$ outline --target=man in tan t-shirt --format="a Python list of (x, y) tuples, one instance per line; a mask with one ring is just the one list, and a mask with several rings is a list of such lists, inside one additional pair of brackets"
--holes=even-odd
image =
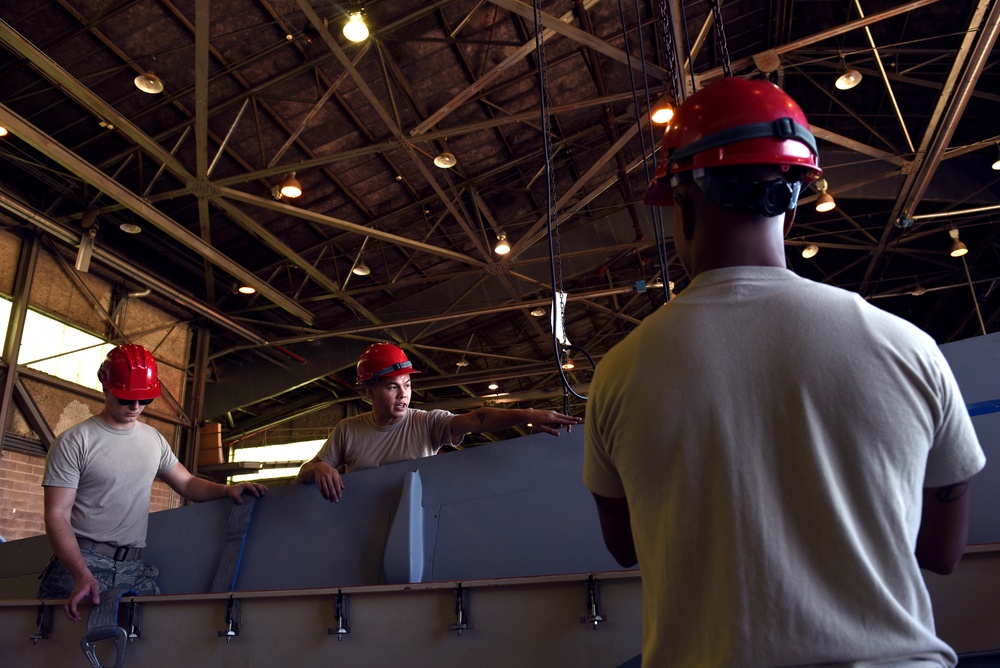
[(558, 436), (560, 427), (579, 424), (582, 419), (548, 410), (530, 409), (503, 409), (483, 407), (459, 416), (443, 410), (426, 411), (409, 407), (411, 392), (411, 375), (418, 373), (401, 349), (391, 343), (375, 343), (364, 351), (357, 365), (358, 380), (372, 404), (371, 412), (342, 420), (316, 456), (302, 466), (297, 477), (299, 483), (316, 483), (323, 497), (338, 502), (345, 487), (341, 473), (434, 455), (444, 446), (460, 444), (465, 434), (496, 431), (527, 423), (544, 432)]
[(43, 479), (45, 527), (55, 555), (43, 574), (38, 598), (68, 598), (65, 608), (68, 619), (79, 621), (78, 603), (89, 597), (94, 605), (100, 604), (101, 591), (126, 587), (140, 594), (158, 594), (156, 566), (140, 560), (145, 545), (151, 485), (157, 476), (183, 497), (196, 502), (228, 497), (241, 504), (244, 492), (261, 497), (267, 488), (257, 482), (228, 486), (196, 478), (178, 460), (159, 431), (136, 420), (142, 412), (161, 392), (156, 363), (151, 353), (140, 345), (126, 344), (112, 349), (98, 372), (106, 396), (103, 411), (66, 431), (50, 446)]

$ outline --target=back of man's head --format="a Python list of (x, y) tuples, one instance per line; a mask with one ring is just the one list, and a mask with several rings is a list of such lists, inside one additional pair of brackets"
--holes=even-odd
[[(815, 139), (808, 129), (808, 122), (799, 106), (782, 90), (767, 81), (727, 77), (714, 82), (691, 96), (679, 106), (663, 138), (656, 176), (647, 189), (644, 203), (662, 206), (674, 206), (673, 188), (692, 182), (712, 201), (724, 208), (770, 217), (795, 208), (801, 188), (821, 175)], [(775, 169), (781, 171), (769, 177), (764, 174)]]

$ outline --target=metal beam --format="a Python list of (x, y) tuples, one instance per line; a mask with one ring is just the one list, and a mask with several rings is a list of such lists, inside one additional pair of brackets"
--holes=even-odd
[(946, 83), (914, 159), (915, 169), (908, 174), (860, 285), (857, 292), (864, 294), (885, 251), (889, 245), (892, 234), (900, 217), (912, 214), (921, 200), (943, 157), (957, 125), (960, 120), (1000, 31), (1000, 4), (994, 4), (990, 10), (991, 0), (980, 0), (972, 17), (961, 48), (957, 52)]
[[(411, 136), (423, 135), (455, 110), (470, 100), (482, 91), (497, 83), (501, 76), (510, 68), (534, 53), (535, 49), (535, 40), (530, 40), (484, 75), (469, 85), (464, 87), (460, 93), (410, 131)], [(546, 42), (557, 34), (553, 29), (543, 29), (541, 39)], [(573, 12), (569, 11), (557, 20), (563, 23), (567, 23), (573, 20)], [(584, 0), (583, 4), (584, 8), (588, 8), (596, 4), (597, 0)]]
[[(543, 12), (539, 12), (542, 25), (575, 42), (586, 48), (592, 49), (635, 70), (640, 74), (653, 76), (664, 81), (670, 81), (670, 73), (653, 63), (644, 63), (622, 50), (612, 46), (594, 35), (578, 28), (566, 21)], [(490, 0), (490, 2), (522, 17), (530, 20), (534, 20), (534, 7), (517, 0)], [(587, 5), (584, 10), (595, 3), (582, 3)]]
[[(31, 287), (33, 281), (39, 250), (38, 234), (31, 234), (21, 245), (14, 284), (12, 304), (3, 349), (3, 360), (7, 367), (0, 388), (0, 435), (6, 433), (13, 413), (11, 400), (18, 377), (16, 366), (27, 314)], [(0, 439), (0, 451), (2, 451), (2, 439)]]
[(153, 207), (145, 200), (121, 185), (56, 141), (4, 105), (0, 104), (0, 122), (18, 137), (83, 180), (106, 194), (143, 219), (240, 280), (254, 286), (260, 294), (307, 323), (312, 325), (313, 317), (311, 313), (204, 241), (177, 222)]
[[(135, 265), (97, 246), (93, 252), (93, 256), (121, 275), (149, 288), (167, 299), (196, 314), (257, 345), (264, 345), (268, 342), (263, 337), (231, 319), (214, 308), (167, 284)], [(55, 221), (0, 190), (0, 207), (65, 243), (71, 245), (77, 244), (79, 239)]]
[[(784, 44), (767, 51), (737, 60), (731, 64), (731, 68), (734, 73), (756, 66), (756, 59), (766, 55), (779, 56), (784, 53), (788, 53), (810, 45), (834, 38), (852, 31), (860, 29), (873, 24), (935, 3), (940, 0), (915, 0), (869, 16)], [(721, 66), (696, 75), (699, 87), (724, 75), (724, 71)]]
[(329, 226), (343, 231), (374, 238), (391, 244), (413, 249), (482, 268), (487, 267), (486, 263), (453, 251), (385, 232), (380, 230), (282, 203), (271, 198), (261, 197), (230, 188), (219, 188), (220, 193), (230, 199), (247, 203), (288, 215)]

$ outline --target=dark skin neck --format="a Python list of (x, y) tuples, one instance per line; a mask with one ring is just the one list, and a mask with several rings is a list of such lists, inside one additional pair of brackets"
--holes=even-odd
[(714, 269), (737, 266), (761, 266), (786, 267), (784, 241), (794, 219), (794, 210), (778, 216), (770, 217), (742, 213), (720, 207), (705, 197), (701, 190), (691, 183), (675, 189), (675, 242), (682, 264), (691, 279), (703, 272)]

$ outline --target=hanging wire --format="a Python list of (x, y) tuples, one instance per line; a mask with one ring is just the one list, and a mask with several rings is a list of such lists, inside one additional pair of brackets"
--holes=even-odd
[(732, 73), (728, 49), (723, 22), (720, 4), (718, 0), (709, 0), (715, 23), (716, 32), (722, 57), (722, 65), (725, 76), (731, 77)]
[[(650, 208), (657, 250), (664, 286), (664, 294), (667, 301), (671, 299), (669, 285), (668, 259), (662, 209), (654, 206)], [(672, 13), (662, 0), (660, 4), (661, 18), (661, 25), (670, 24), (668, 41), (666, 41), (667, 53), (666, 62), (669, 75), (672, 103), (676, 106), (678, 102), (678, 81), (676, 51), (673, 46), (672, 33)], [(632, 0), (637, 22), (637, 30), (640, 52), (643, 85), (646, 101), (650, 100), (644, 43), (642, 32), (642, 24), (639, 19), (640, 13), (638, 0)], [(634, 71), (631, 65), (631, 53), (621, 0), (619, 0), (619, 11), (621, 27), (625, 40), (625, 49), (628, 59), (628, 68), (633, 95), (633, 105), (639, 109), (634, 78)], [(639, 133), (644, 158), (643, 165), (645, 178), (647, 183), (651, 182), (652, 176), (647, 157), (655, 155), (656, 139), (654, 133), (654, 127), (651, 122), (648, 127), (651, 149), (647, 152), (643, 132)]]
[[(558, 299), (563, 283), (556, 200), (555, 196), (556, 190), (555, 171), (552, 158), (551, 123), (549, 111), (547, 68), (543, 44), (540, 0), (533, 0), (533, 13), (537, 59), (544, 161), (546, 173), (546, 213), (553, 299), (553, 324), (558, 321), (565, 323), (565, 310), (562, 299)], [(579, 394), (573, 390), (561, 365), (562, 351), (555, 329), (553, 325), (553, 343), (555, 364), (563, 384), (564, 392), (564, 405), (568, 407), (570, 393), (578, 399), (586, 401), (587, 397)], [(582, 351), (593, 364), (592, 358), (583, 349), (576, 346), (569, 346)]]

